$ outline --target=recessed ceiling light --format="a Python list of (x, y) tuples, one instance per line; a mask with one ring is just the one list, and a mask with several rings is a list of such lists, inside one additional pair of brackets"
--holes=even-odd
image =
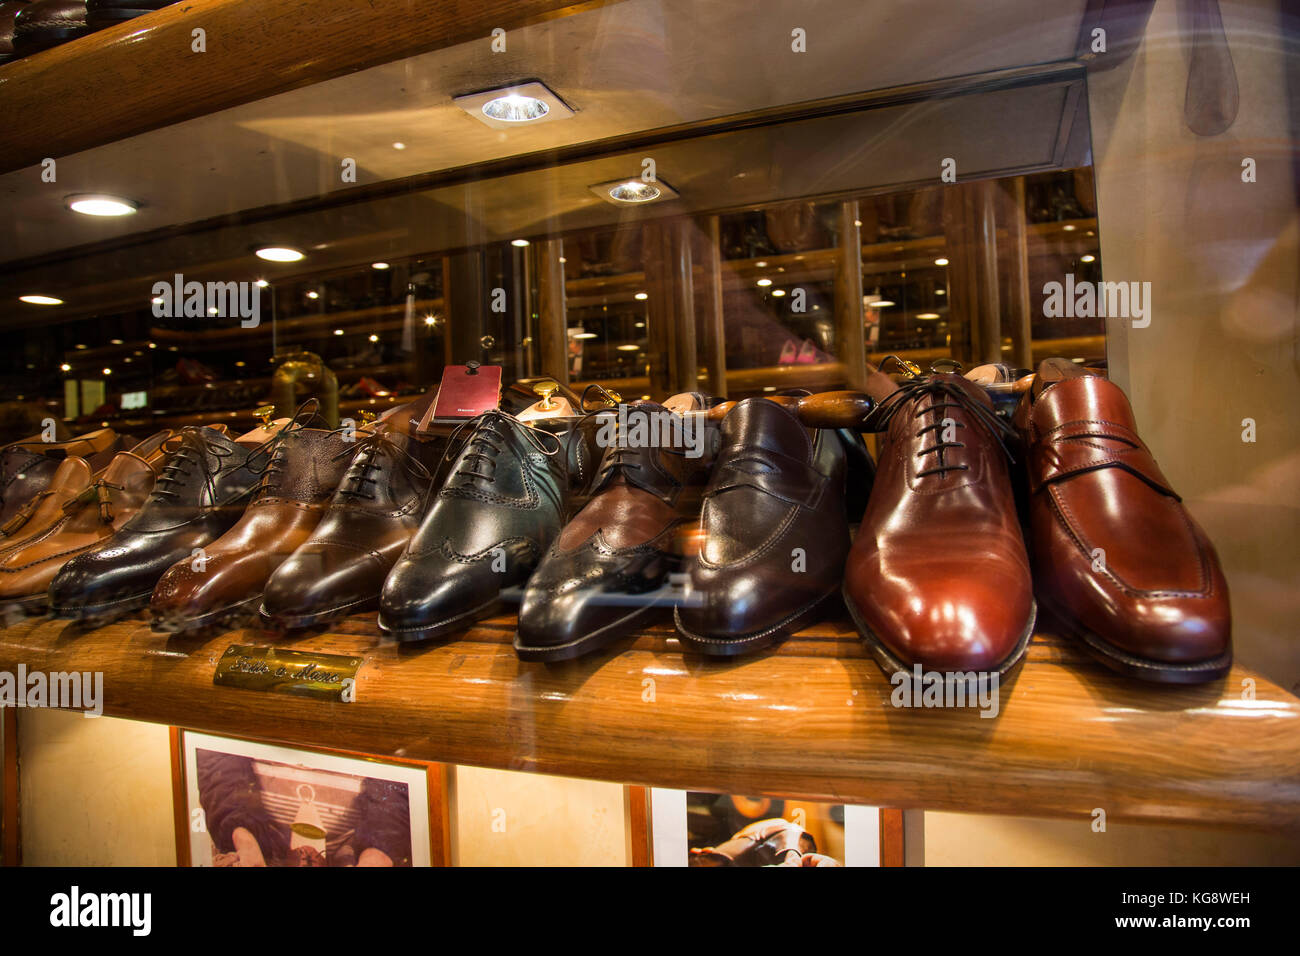
[(574, 112), (561, 98), (541, 82), (531, 81), (510, 86), (454, 97), (453, 102), (470, 115), (493, 128), (509, 128), (567, 118)]
[(394, 149), (399, 150), (403, 150), (406, 148), (406, 144), (402, 142), (394, 142), (392, 145)]
[(588, 188), (602, 199), (617, 205), (644, 205), (678, 198), (678, 193), (672, 186), (660, 179), (647, 182), (637, 176), (595, 184)]
[(920, 320), (932, 320), (940, 318), (939, 313), (929, 312), (924, 313), (919, 313), (914, 317)]
[(138, 209), (138, 204), (131, 200), (104, 194), (77, 194), (67, 198), (68, 208), (80, 214), (99, 217), (116, 217), (134, 214)]
[(39, 305), (48, 305), (50, 306), (63, 304), (63, 300), (50, 296), (36, 294), (20, 295), (20, 301), (30, 304)]
[(390, 268), (390, 263), (383, 261), (378, 261), (371, 264), (372, 269), (379, 270), (386, 270)]
[(424, 320), (426, 325), (431, 326), (435, 325), (436, 321), (435, 317), (432, 315), (427, 315)]
[(210, 307), (208, 310), (208, 314), (215, 316), (219, 314), (219, 309), (216, 307)]
[(935, 290), (935, 295), (946, 295), (946, 289), (939, 288)]
[(377, 334), (370, 334), (369, 337), (369, 341), (373, 343), (378, 342), (379, 338)]
[(529, 240), (520, 238), (511, 240), (511, 245), (515, 247), (522, 248), (529, 246), (530, 244)]
[(246, 362), (240, 360), (235, 362), (235, 367), (246, 367)]
[(648, 293), (644, 292), (637, 292), (634, 296), (635, 299), (639, 301), (643, 301), (648, 299)]
[(65, 372), (66, 372), (71, 370), (71, 365), (67, 363), (63, 363), (60, 365), (60, 369)]
[(314, 300), (319, 298), (319, 293), (313, 290), (307, 292), (307, 297)]
[(115, 338), (110, 340), (111, 345), (119, 346), (124, 344), (123, 340), (119, 338)]
[(88, 348), (88, 346), (82, 343), (75, 344), (76, 349), (80, 350), (84, 350)]
[(343, 329), (333, 329), (333, 334), (337, 336), (341, 336), (345, 333)]
[(288, 263), (297, 262), (306, 257), (302, 251), (291, 247), (270, 246), (255, 249), (256, 256), (266, 261), (281, 263)]
[(111, 368), (106, 367), (101, 370), (104, 375), (111, 375), (112, 373)]
[(638, 351), (640, 347), (634, 344), (624, 344), (616, 347), (617, 350), (622, 351)]
[(156, 343), (152, 342), (148, 342), (148, 348), (151, 349), (156, 349), (157, 347)]
[(265, 288), (269, 286), (269, 282), (263, 278), (260, 278), (255, 281), (255, 285), (259, 288)]
[(1090, 263), (1095, 261), (1095, 256), (1091, 254), (1086, 254), (1081, 257), (1080, 261), (1086, 263)]
[(768, 278), (759, 278), (756, 283), (760, 287), (766, 287), (772, 285), (772, 280)]
[(645, 323), (643, 322), (639, 322), (635, 323), (635, 328), (643, 328), (645, 327)]
[(894, 301), (882, 298), (866, 304), (870, 307), (885, 308), (892, 307), (896, 305)]
[(782, 297), (786, 295), (786, 291), (782, 289), (774, 289), (771, 294), (775, 297)]
[(558, 259), (559, 263), (563, 264), (567, 262), (567, 258), (561, 255)]
[(765, 268), (768, 264), (765, 260), (761, 260), (755, 263), (756, 268)]
[(854, 226), (860, 228), (863, 224), (861, 220), (855, 220), (854, 222)]
[(941, 257), (934, 260), (934, 264), (941, 267), (949, 265), (949, 259)]
[(762, 390), (764, 393), (774, 392), (777, 390), (776, 386), (764, 386)]
[(1076, 228), (1076, 226), (1072, 224), (1066, 224), (1061, 228), (1065, 231), (1074, 231)]

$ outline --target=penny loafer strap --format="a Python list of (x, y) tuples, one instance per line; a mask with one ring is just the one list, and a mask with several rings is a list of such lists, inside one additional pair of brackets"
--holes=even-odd
[(1103, 421), (1075, 421), (1058, 426), (1036, 443), (1032, 451), (1032, 487), (1035, 492), (1045, 485), (1082, 473), (1109, 467), (1124, 468), (1160, 492), (1181, 501), (1158, 467), (1148, 448), (1131, 428), (1120, 424)]

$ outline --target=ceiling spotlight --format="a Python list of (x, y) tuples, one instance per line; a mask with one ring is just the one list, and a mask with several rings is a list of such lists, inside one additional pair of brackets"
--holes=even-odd
[(678, 198), (678, 193), (672, 186), (660, 179), (645, 181), (638, 177), (596, 183), (588, 188), (603, 200), (619, 205), (643, 205)]
[(311, 290), (306, 293), (307, 297), (314, 300), (319, 298), (319, 294), (316, 290)]
[(207, 310), (209, 314), (215, 316), (219, 314), (219, 309), (216, 307), (211, 307)]
[(134, 214), (138, 209), (138, 204), (131, 200), (104, 194), (79, 194), (67, 197), (68, 208), (80, 214), (99, 217), (116, 217)]
[(522, 248), (528, 247), (531, 243), (526, 239), (519, 238), (511, 240), (511, 245), (515, 247)]
[(155, 296), (151, 298), (151, 303), (155, 305), (160, 305), (164, 303), (163, 297), (159, 296)]
[(946, 294), (946, 289), (939, 288), (935, 290), (935, 294), (941, 296)]
[(927, 312), (923, 313), (919, 313), (914, 317), (920, 320), (932, 320), (940, 318), (939, 314), (932, 312)]
[(390, 268), (390, 263), (383, 261), (378, 261), (371, 264), (372, 269), (382, 271)]
[(60, 369), (65, 372), (66, 372), (71, 370), (71, 365), (67, 363), (63, 363), (60, 365)]
[(85, 350), (89, 347), (83, 343), (79, 343), (75, 345), (75, 349), (81, 350)]
[(255, 281), (255, 285), (259, 288), (265, 288), (269, 286), (269, 282), (263, 278), (260, 278)]
[(156, 349), (157, 347), (156, 343), (152, 342), (148, 342), (148, 348), (151, 349)]
[(394, 142), (392, 145), (394, 149), (399, 150), (403, 150), (406, 148), (406, 144), (402, 142)]
[(640, 347), (634, 344), (624, 344), (616, 347), (617, 351), (638, 351)]
[(508, 128), (566, 118), (573, 115), (573, 110), (556, 94), (541, 82), (530, 81), (508, 87), (457, 96), (452, 101), (470, 115), (494, 128)]
[(854, 222), (854, 226), (858, 228), (861, 228), (863, 224), (861, 220), (855, 220)]
[(1061, 228), (1065, 231), (1074, 231), (1076, 228), (1076, 226), (1072, 224), (1066, 224)]
[(118, 338), (110, 339), (110, 344), (117, 346), (123, 345), (124, 343), (122, 339)]
[(106, 367), (102, 369), (102, 373), (107, 376), (112, 374), (111, 368)]
[(597, 334), (592, 332), (581, 332), (573, 335), (573, 338), (579, 340), (592, 339), (597, 338)]
[(254, 255), (266, 261), (281, 263), (288, 263), (297, 262), (305, 258), (305, 254), (299, 250), (291, 247), (270, 246), (256, 249)]
[(771, 294), (775, 297), (782, 297), (786, 295), (786, 291), (782, 289), (774, 289)]
[(639, 301), (644, 301), (648, 299), (648, 293), (644, 292), (637, 292), (634, 296), (635, 299)]
[(772, 280), (768, 278), (761, 278), (757, 280), (756, 285), (760, 287), (767, 287), (772, 285)]
[(645, 323), (643, 322), (639, 322), (635, 323), (635, 328), (643, 328), (645, 327)]
[(372, 334), (368, 337), (370, 342), (374, 343), (379, 341), (379, 338), (377, 334)]
[(941, 257), (934, 260), (934, 264), (941, 267), (949, 265), (949, 259)]
[(30, 304), (51, 306), (64, 304), (62, 299), (45, 295), (33, 294), (19, 296), (20, 301)]
[(1095, 261), (1095, 256), (1091, 254), (1086, 254), (1081, 257), (1080, 261), (1086, 263), (1090, 263)]
[(424, 321), (427, 326), (432, 326), (436, 324), (436, 318), (432, 315), (426, 315)]
[(764, 268), (769, 264), (764, 260), (760, 260), (755, 263), (756, 268)]
[(345, 333), (343, 329), (334, 329), (333, 334), (337, 336), (341, 336)]

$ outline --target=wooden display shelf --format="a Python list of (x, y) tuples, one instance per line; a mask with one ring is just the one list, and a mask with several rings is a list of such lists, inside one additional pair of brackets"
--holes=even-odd
[[(1042, 633), (1034, 639), (1024, 665), (1003, 684), (999, 716), (985, 719), (974, 709), (898, 709), (890, 705), (892, 687), (865, 653), (847, 621), (831, 621), (806, 630), (771, 653), (724, 663), (682, 654), (669, 626), (660, 624), (593, 657), (557, 666), (519, 662), (510, 646), (514, 617), (493, 618), (451, 642), (403, 647), (377, 639), (372, 616), (356, 616), (329, 629), (289, 637), (253, 629), (188, 640), (154, 633), (139, 619), (84, 632), (63, 621), (23, 622), (0, 630), (0, 670), (103, 671), (105, 714), (296, 745), (679, 788), (775, 794), (885, 806), (1087, 819), (1100, 807), (1111, 821), (1175, 822), (1275, 830), (1300, 829), (1300, 700), (1239, 666), (1223, 681), (1197, 687), (1151, 686), (1114, 675), (1085, 656), (1076, 644)], [(354, 704), (324, 702), (213, 685), (214, 664), (231, 643), (275, 643), (287, 649), (363, 655)]]

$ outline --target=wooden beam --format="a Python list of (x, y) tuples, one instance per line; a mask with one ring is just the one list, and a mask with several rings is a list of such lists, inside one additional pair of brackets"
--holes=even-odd
[(879, 866), (884, 867), (903, 867), (905, 862), (904, 813), (902, 809), (880, 808), (879, 813)]
[[(6, 117), (5, 134), (0, 141), (0, 173), (31, 166), (46, 157), (59, 157), (388, 62), (472, 41), (482, 41), (487, 59), (493, 28), (512, 29), (601, 7), (609, 0), (442, 0), (432, 10), (415, 10), (409, 0), (204, 0), (198, 3), (175, 3), (160, 10), (6, 65), (0, 73), (0, 116)], [(192, 30), (205, 30), (206, 52), (194, 53)]]
[(866, 362), (862, 274), (862, 247), (858, 214), (858, 201), (852, 200), (841, 203), (839, 241), (834, 284), (834, 304), (836, 357), (844, 366), (847, 383), (852, 387), (862, 387), (866, 380)]
[(673, 306), (671, 312), (672, 330), (671, 339), (673, 348), (670, 358), (669, 380), (671, 393), (689, 392), (699, 388), (699, 365), (697, 357), (697, 341), (692, 240), (694, 231), (693, 221), (687, 217), (672, 222), (669, 234), (671, 262), (671, 273), (669, 277)]
[(971, 362), (975, 364), (1000, 362), (1002, 358), (1002, 324), (998, 280), (998, 252), (996, 222), (996, 201), (998, 185), (994, 180), (982, 180), (970, 185), (972, 249), (976, 290), (975, 312), (977, 317)]
[(1025, 181), (1024, 177), (1016, 177), (1001, 184), (998, 207), (998, 219), (1006, 238), (1000, 258), (1002, 273), (1005, 278), (1006, 301), (1004, 305), (1005, 328), (1012, 340), (1012, 348), (1007, 360), (1018, 368), (1033, 368), (1032, 318), (1030, 308)]
[(697, 267), (696, 296), (696, 314), (700, 332), (700, 362), (705, 368), (704, 390), (711, 395), (727, 398), (727, 378), (725, 344), (725, 323), (723, 307), (720, 226), (720, 216), (710, 215), (701, 220), (702, 254)]
[(566, 296), (563, 257), (563, 239), (556, 238), (535, 242), (539, 302), (538, 341), (531, 353), (538, 356), (537, 374), (548, 376), (563, 385), (570, 385), (568, 352)]

